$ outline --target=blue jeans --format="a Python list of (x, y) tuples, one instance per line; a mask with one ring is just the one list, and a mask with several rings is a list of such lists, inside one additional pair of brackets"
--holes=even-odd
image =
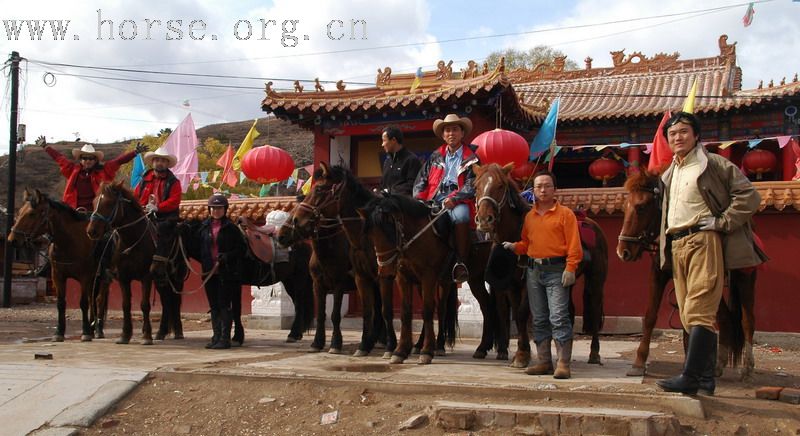
[(538, 266), (534, 268), (528, 268), (526, 277), (527, 281), (527, 289), (530, 307), (533, 319), (534, 340), (537, 344), (552, 338), (561, 343), (573, 339), (573, 330), (569, 315), (569, 291), (562, 286), (562, 278), (563, 270), (553, 271), (551, 266), (545, 272)]
[[(470, 222), (470, 216), (469, 205), (461, 203), (457, 205), (452, 209), (447, 210), (453, 224), (466, 223)], [(446, 195), (441, 194), (434, 196), (434, 201), (440, 203), (444, 201), (447, 197)]]

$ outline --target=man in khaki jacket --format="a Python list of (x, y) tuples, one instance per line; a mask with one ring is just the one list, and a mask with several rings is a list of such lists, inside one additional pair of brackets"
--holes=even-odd
[(723, 289), (725, 270), (753, 267), (768, 259), (755, 245), (750, 221), (760, 205), (760, 196), (750, 182), (734, 164), (719, 155), (709, 154), (700, 141), (700, 125), (693, 113), (677, 112), (662, 130), (674, 154), (673, 162), (660, 178), (663, 183), (663, 211), (660, 230), (660, 252), (661, 268), (672, 266), (676, 297), (682, 324), (689, 337), (683, 373), (673, 378), (657, 381), (663, 390), (694, 395), (698, 390), (712, 396), (715, 388), (714, 371), (717, 348), (717, 336), (714, 325)]

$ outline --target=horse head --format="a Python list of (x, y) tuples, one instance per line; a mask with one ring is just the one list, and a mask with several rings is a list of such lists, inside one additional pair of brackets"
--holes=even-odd
[(107, 231), (119, 228), (135, 220), (144, 216), (144, 211), (136, 200), (132, 192), (123, 186), (122, 182), (110, 183), (103, 182), (100, 187), (98, 196), (94, 200), (95, 207), (86, 230), (90, 239), (97, 240)]
[(618, 237), (617, 254), (622, 261), (634, 261), (639, 259), (644, 251), (654, 251), (657, 244), (661, 215), (661, 195), (659, 187), (659, 175), (642, 171), (629, 177), (624, 186), (628, 194), (628, 198), (624, 207), (624, 218), (622, 228)]
[[(320, 227), (331, 226), (338, 226), (338, 219), (340, 208), (341, 189), (343, 185), (344, 177), (339, 167), (330, 167), (323, 162), (313, 175), (314, 185), (307, 195), (294, 208), (289, 219), (280, 229), (278, 235), (278, 240), (282, 245), (287, 246), (302, 239), (308, 239), (315, 235)], [(337, 224), (331, 224), (334, 220)]]
[(27, 243), (49, 231), (50, 223), (50, 200), (47, 196), (36, 189), (32, 192), (26, 188), (24, 192), (23, 205), (19, 210), (17, 219), (8, 236), (8, 241), (16, 246)]
[(476, 178), (474, 182), (475, 190), (477, 196), (475, 222), (479, 231), (493, 235), (496, 231), (497, 222), (500, 216), (502, 210), (509, 200), (509, 186), (510, 182), (509, 175), (513, 168), (513, 162), (501, 167), (497, 164), (493, 163), (484, 166), (474, 165), (472, 170), (476, 173)]
[(403, 237), (399, 205), (390, 193), (369, 202), (366, 206), (357, 210), (358, 214), (364, 222), (364, 232), (372, 242), (375, 250), (379, 277), (394, 277), (397, 272), (399, 258), (402, 253)]

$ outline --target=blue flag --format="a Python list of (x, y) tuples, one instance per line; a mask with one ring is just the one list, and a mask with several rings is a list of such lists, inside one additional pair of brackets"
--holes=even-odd
[(145, 171), (145, 167), (142, 156), (141, 154), (137, 154), (134, 160), (133, 167), (131, 173), (131, 179), (130, 186), (135, 189), (140, 182)]
[(548, 150), (551, 144), (555, 138), (558, 114), (559, 109), (560, 97), (557, 97), (552, 103), (548, 113), (539, 131), (531, 144), (529, 159), (533, 160), (543, 153)]

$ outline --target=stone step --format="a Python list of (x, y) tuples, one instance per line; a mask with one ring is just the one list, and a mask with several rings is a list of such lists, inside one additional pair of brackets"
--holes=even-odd
[(675, 416), (658, 412), (608, 408), (579, 408), (470, 403), (445, 401), (437, 401), (433, 408), (431, 415), (434, 424), (449, 431), (492, 429), (516, 434), (539, 435), (569, 434), (592, 435), (635, 435), (640, 436), (675, 435), (680, 434), (680, 423)]

